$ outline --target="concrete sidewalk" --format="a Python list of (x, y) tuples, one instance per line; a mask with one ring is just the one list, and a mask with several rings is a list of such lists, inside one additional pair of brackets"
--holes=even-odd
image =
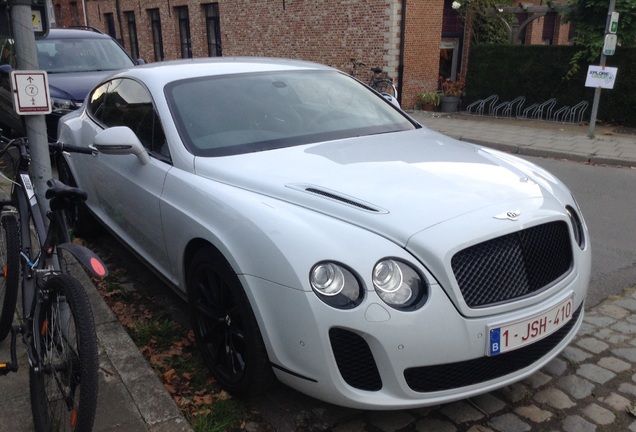
[[(179, 432), (192, 430), (171, 397), (132, 340), (100, 295), (82, 268), (76, 265), (72, 272), (87, 289), (93, 310), (99, 345), (99, 392), (98, 405), (93, 432), (123, 431), (128, 432)], [(29, 393), (29, 370), (24, 347), (19, 340), (17, 344), (20, 366), (19, 371), (0, 378), (0, 394), (6, 395), (0, 405), (0, 432), (28, 432), (33, 431)], [(0, 345), (0, 360), (9, 360), (9, 341), (5, 340)]]
[(471, 115), (456, 113), (451, 114), (422, 111), (409, 112), (417, 121), (431, 129), (458, 139), (522, 155), (558, 158), (601, 164), (627, 166), (636, 166), (636, 135), (620, 132), (629, 130), (596, 125), (593, 138), (588, 137), (588, 125), (566, 124), (533, 120), (523, 120)]
[[(158, 432), (191, 431), (190, 426), (142, 355), (80, 268), (74, 273), (89, 290), (97, 328), (100, 353), (100, 392), (95, 431)], [(618, 133), (605, 128), (597, 128), (595, 138), (587, 138), (587, 126), (551, 124), (529, 121), (478, 117), (457, 113), (451, 115), (417, 111), (411, 113), (414, 118), (429, 128), (459, 139), (523, 155), (551, 157), (609, 165), (636, 166), (636, 135)], [(628, 379), (628, 372), (636, 359), (636, 351), (627, 341), (636, 337), (636, 321), (632, 317), (636, 310), (636, 295), (629, 295), (613, 303), (603, 305), (590, 312), (586, 327), (575, 343), (554, 363), (562, 369), (573, 362), (586, 363), (571, 375), (549, 371), (538, 374), (528, 386), (541, 380), (553, 383), (543, 395), (547, 401), (535, 402), (544, 407), (542, 412), (554, 411), (553, 416), (559, 416), (564, 390), (568, 401), (577, 400), (590, 410), (593, 402), (592, 390), (599, 390), (602, 385), (594, 375), (607, 369), (622, 377), (611, 380)], [(417, 430), (455, 430), (461, 424), (465, 425), (467, 405), (462, 402), (445, 406), (436, 411), (421, 409), (407, 415), (405, 411), (357, 416), (348, 409), (319, 408), (330, 411), (327, 417), (333, 421), (324, 430), (360, 430), (360, 424), (368, 424), (376, 430), (395, 430), (417, 423)], [(5, 396), (0, 404), (0, 432), (32, 432), (28, 383), (28, 368), (23, 346), (19, 345), (21, 367), (17, 373), (0, 378), (0, 392)], [(636, 396), (636, 382), (631, 382), (624, 395), (600, 404), (608, 408), (592, 409), (592, 415), (571, 409), (566, 420), (571, 419), (573, 429), (564, 426), (566, 430), (595, 430), (596, 426), (611, 424), (604, 415), (608, 409), (624, 409), (626, 397)], [(499, 421), (514, 429), (474, 429), (479, 430), (530, 430), (531, 419), (516, 411), (503, 415), (503, 407)], [(492, 409), (492, 404), (470, 412), (478, 419)], [(8, 340), (0, 344), (0, 360), (8, 359)], [(288, 399), (284, 405), (275, 404), (282, 417), (286, 408), (295, 404)], [(606, 369), (596, 357), (602, 353), (611, 365)], [(497, 407), (515, 404), (502, 396)], [(586, 388), (585, 397), (578, 397), (582, 385), (593, 382)], [(309, 405), (323, 408), (323, 403), (311, 400)], [(493, 401), (493, 395), (485, 395), (480, 401)], [(636, 422), (628, 425), (630, 430), (636, 431)], [(294, 401), (304, 398), (292, 392)], [(296, 430), (280, 426), (277, 430)], [(299, 415), (291, 412), (290, 421)], [(342, 416), (354, 419), (343, 422)], [(525, 387), (521, 384), (508, 391)], [(615, 330), (604, 329), (611, 324)], [(433, 411), (435, 415), (427, 417)]]

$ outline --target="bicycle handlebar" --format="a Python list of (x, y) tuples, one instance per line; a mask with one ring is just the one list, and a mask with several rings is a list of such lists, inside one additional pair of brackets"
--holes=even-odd
[(83, 147), (67, 144), (56, 142), (49, 142), (49, 150), (60, 152), (64, 152), (65, 151), (71, 153), (92, 154), (96, 152), (96, 150), (89, 147)]

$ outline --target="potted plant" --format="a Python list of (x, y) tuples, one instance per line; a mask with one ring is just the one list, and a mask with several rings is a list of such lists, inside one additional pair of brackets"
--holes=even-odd
[(418, 102), (419, 108), (428, 111), (435, 111), (440, 104), (442, 99), (442, 92), (438, 91), (423, 91), (418, 94)]
[(463, 92), (464, 88), (464, 82), (461, 80), (456, 80), (454, 81), (448, 80), (443, 82), (441, 86), (443, 94), (442, 101), (442, 112), (456, 112), (458, 109), (459, 100)]

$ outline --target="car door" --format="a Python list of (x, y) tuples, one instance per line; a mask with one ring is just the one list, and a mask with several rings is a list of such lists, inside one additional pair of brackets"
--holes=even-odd
[(114, 79), (97, 88), (91, 95), (87, 109), (90, 117), (104, 127), (125, 126), (133, 130), (151, 156), (149, 164), (142, 165), (136, 156), (99, 154), (93, 159), (91, 168), (92, 184), (99, 215), (113, 231), (154, 267), (168, 278), (170, 273), (160, 214), (160, 199), (166, 175), (172, 167), (168, 149), (163, 131), (149, 92), (142, 84), (131, 79)]

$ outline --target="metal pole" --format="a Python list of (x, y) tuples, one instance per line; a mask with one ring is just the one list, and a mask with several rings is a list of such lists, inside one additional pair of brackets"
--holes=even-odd
[[(598, 107), (600, 100), (601, 91), (601, 87), (597, 87), (595, 90), (589, 126), (588, 131), (588, 137), (593, 138), (594, 136), (595, 125), (597, 117)], [(615, 8), (615, 0), (610, 0), (608, 9), (608, 13), (606, 23), (605, 34), (609, 33), (610, 19), (611, 15)], [(604, 68), (606, 64), (606, 56), (602, 51), (599, 65)]]
[[(46, 182), (52, 178), (52, 173), (44, 115), (26, 115), (24, 119), (26, 134), (29, 141), (29, 147), (31, 159), (30, 173), (34, 183), (35, 191), (41, 211), (45, 214), (49, 211), (49, 204), (44, 195), (47, 188)], [(17, 70), (39, 70), (32, 20), (31, 0), (11, 0), (9, 4), (11, 12), (11, 22), (16, 52)], [(44, 218), (45, 223), (48, 223), (48, 219)]]

